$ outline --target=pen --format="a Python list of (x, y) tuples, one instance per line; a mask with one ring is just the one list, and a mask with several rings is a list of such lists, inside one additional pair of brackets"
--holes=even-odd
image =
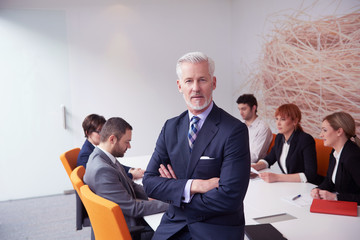
[(298, 195), (292, 198), (293, 201), (301, 197), (301, 194)]

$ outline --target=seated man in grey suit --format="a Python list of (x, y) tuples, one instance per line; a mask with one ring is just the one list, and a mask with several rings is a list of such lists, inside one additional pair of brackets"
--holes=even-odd
[[(132, 127), (126, 121), (121, 118), (110, 118), (104, 125), (100, 133), (100, 144), (94, 150), (90, 156), (87, 165), (86, 171), (84, 177), (84, 182), (89, 185), (90, 189), (95, 193), (100, 196), (116, 203), (120, 206), (125, 217), (128, 227), (141, 225), (146, 227), (146, 229), (150, 230), (143, 219), (143, 216), (165, 211), (168, 207), (168, 204), (157, 200), (149, 200), (142, 186), (133, 182), (127, 175), (124, 169), (116, 159), (118, 157), (123, 157), (127, 149), (131, 147), (130, 143), (132, 135)], [(153, 233), (148, 233), (141, 239), (148, 239)]]

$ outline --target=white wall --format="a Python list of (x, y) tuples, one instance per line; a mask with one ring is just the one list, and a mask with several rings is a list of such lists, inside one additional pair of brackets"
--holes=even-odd
[[(81, 125), (85, 116), (91, 113), (103, 114), (106, 118), (120, 115), (134, 127), (132, 149), (127, 152), (127, 156), (151, 154), (158, 135), (165, 120), (179, 114), (185, 110), (185, 105), (176, 85), (175, 62), (183, 54), (190, 51), (203, 51), (215, 60), (218, 85), (214, 95), (215, 103), (238, 117), (235, 101), (238, 95), (245, 92), (240, 87), (247, 77), (247, 66), (251, 66), (261, 50), (261, 34), (268, 28), (265, 24), (268, 15), (283, 9), (298, 8), (303, 1), (275, 0), (271, 1), (215, 0), (126, 0), (66, 0), (60, 1), (38, 0), (2, 0), (0, 4), (0, 46), (7, 54), (0, 54), (0, 66), (6, 66), (7, 71), (0, 71), (1, 91), (0, 102), (2, 111), (1, 130), (1, 143), (3, 155), (0, 161), (0, 200), (4, 200), (59, 193), (72, 187), (59, 159), (59, 154), (73, 147), (81, 147), (84, 140)], [(68, 128), (64, 130), (61, 125), (60, 104), (66, 104)], [(30, 89), (34, 94), (28, 99), (12, 97), (20, 88), (20, 97)], [(349, 9), (343, 5), (353, 5), (359, 1), (341, 1), (341, 8)], [(10, 31), (21, 28), (19, 36)], [(37, 69), (30, 75), (26, 75), (28, 69)], [(19, 53), (30, 58), (18, 58)], [(34, 32), (41, 32), (34, 38)], [(41, 174), (47, 168), (49, 173)]]
[(68, 54), (66, 26), (66, 17), (63, 11), (50, 10), (46, 11), (38, 10), (26, 10), (0, 9), (0, 78), (1, 84), (0, 103), (1, 107), (0, 142), (2, 153), (0, 160), (0, 200), (12, 199), (58, 193), (69, 187), (69, 181), (58, 181), (65, 178), (64, 169), (60, 170), (59, 154), (63, 149), (71, 147), (71, 132), (64, 130), (60, 112), (60, 104), (71, 106), (70, 93), (70, 85), (68, 75)]
[[(73, 3), (69, 0), (60, 2), (40, 0), (36, 1), (6, 0), (1, 2), (0, 21), (0, 48), (7, 51), (7, 55), (0, 54), (1, 62), (8, 62), (6, 71), (1, 75), (2, 86), (1, 106), (9, 118), (2, 126), (2, 130), (8, 129), (1, 144), (11, 151), (4, 151), (1, 160), (0, 200), (13, 199), (59, 193), (72, 187), (59, 159), (61, 153), (73, 147), (81, 147), (84, 140), (81, 123), (85, 116), (91, 113), (102, 114), (107, 118), (120, 115), (134, 127), (132, 149), (127, 152), (127, 156), (151, 154), (154, 148), (157, 137), (165, 120), (180, 113), (185, 110), (185, 105), (176, 85), (175, 63), (178, 58), (186, 52), (199, 50), (205, 52), (217, 62), (216, 69), (218, 84), (215, 94), (216, 103), (227, 110), (231, 109), (230, 95), (231, 87), (231, 57), (230, 50), (231, 28), (230, 1), (145, 1), (86, 1)], [(19, 99), (11, 97), (15, 88), (31, 89), (34, 93), (23, 105), (18, 106)], [(60, 104), (66, 104), (68, 129), (62, 129), (60, 110)], [(34, 67), (35, 71), (31, 77), (18, 73)], [(57, 46), (52, 36), (60, 31), (54, 39), (61, 39), (61, 46)], [(28, 131), (31, 134), (11, 134), (14, 127), (21, 133)], [(21, 29), (21, 34), (13, 34), (12, 27)], [(27, 59), (19, 58), (18, 54), (31, 56)], [(53, 20), (54, 13), (64, 17)], [(31, 38), (35, 30), (39, 33), (37, 38)], [(61, 59), (53, 53), (62, 53)], [(20, 116), (12, 112), (21, 112)], [(52, 99), (60, 100), (50, 103)], [(50, 116), (54, 113), (55, 119)]]
[(107, 118), (114, 116), (120, 116), (127, 120), (134, 128), (132, 145), (133, 149), (127, 152), (127, 156), (146, 154), (150, 154), (153, 150), (158, 135), (165, 120), (180, 113), (186, 109), (183, 100), (177, 89), (175, 69), (176, 60), (185, 52), (198, 50), (206, 52), (216, 60), (216, 74), (218, 78), (218, 87), (215, 92), (215, 97), (217, 104), (230, 110), (230, 96), (227, 94), (231, 88), (231, 72), (227, 69), (231, 62), (231, 58), (229, 45), (231, 37), (230, 20), (230, 6), (227, 2), (213, 1), (142, 1), (142, 5), (136, 1), (132, 1), (125, 4), (116, 4), (102, 8), (94, 7), (68, 10), (71, 75), (74, 124), (78, 126), (74, 144), (81, 144), (84, 139), (81, 133), (81, 122), (86, 115), (93, 112), (102, 114)]

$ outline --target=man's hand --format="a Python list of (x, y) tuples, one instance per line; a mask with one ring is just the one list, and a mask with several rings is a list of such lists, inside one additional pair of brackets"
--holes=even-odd
[(140, 168), (131, 168), (129, 171), (129, 173), (131, 173), (133, 177), (133, 180), (139, 179), (143, 177), (144, 175), (145, 170), (144, 170)]
[(194, 179), (191, 185), (190, 192), (191, 196), (192, 195), (196, 193), (205, 193), (215, 188), (219, 187), (219, 178), (215, 177), (207, 180), (195, 179)]
[(167, 165), (167, 169), (163, 164), (161, 164), (159, 169), (158, 170), (159, 172), (161, 177), (166, 178), (170, 178), (177, 179), (177, 178), (170, 164)]

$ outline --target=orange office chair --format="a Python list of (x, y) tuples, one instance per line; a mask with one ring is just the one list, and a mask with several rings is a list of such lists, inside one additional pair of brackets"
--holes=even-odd
[(70, 177), (71, 172), (74, 170), (77, 165), (77, 158), (79, 154), (80, 150), (80, 148), (75, 148), (73, 149), (68, 151), (60, 155), (60, 159), (69, 177)]
[[(123, 214), (121, 208), (115, 203), (111, 201), (101, 197), (97, 195), (91, 191), (88, 185), (85, 185), (80, 188), (81, 193), (83, 202), (87, 211), (88, 212), (96, 240), (132, 240), (132, 235), (131, 235)], [(130, 229), (134, 237), (140, 238), (141, 231), (145, 228), (142, 226), (135, 226)]]
[(267, 154), (269, 154), (271, 150), (275, 143), (276, 134), (273, 133), (273, 135), (272, 133), (273, 137), (267, 152)]
[(316, 149), (317, 156), (317, 160), (318, 174), (322, 176), (326, 176), (328, 168), (329, 163), (329, 159), (332, 149), (331, 147), (324, 146), (323, 140), (321, 139), (315, 139)]
[[(60, 159), (71, 181), (71, 175), (72, 171), (76, 168), (77, 164), (77, 158), (79, 154), (80, 150), (80, 148), (74, 148), (60, 155)], [(79, 191), (77, 191), (76, 198), (76, 229), (81, 231), (82, 227), (86, 227), (90, 226), (90, 221), (87, 213), (79, 197)], [(85, 168), (84, 171), (85, 173)]]
[[(83, 177), (85, 173), (85, 169), (83, 166), (79, 166), (75, 168), (70, 175), (70, 179), (72, 184), (78, 195), (77, 195), (79, 199), (79, 202), (77, 202), (77, 208), (80, 207), (84, 208), (83, 203), (83, 198), (81, 194), (80, 189), (83, 185), (84, 187)], [(86, 214), (86, 216), (84, 216), (83, 225), (86, 226), (91, 226), (89, 217), (85, 209), (83, 209), (84, 213), (79, 213), (82, 214)], [(91, 235), (91, 240), (93, 240), (95, 239), (93, 230), (92, 228)], [(78, 205), (80, 202), (81, 206)], [(78, 210), (77, 213), (78, 215)]]
[(70, 175), (71, 184), (72, 183), (74, 188), (78, 194), (81, 200), (82, 200), (82, 198), (80, 190), (81, 187), (84, 186), (83, 177), (85, 173), (85, 168), (83, 166), (79, 166), (75, 168)]

